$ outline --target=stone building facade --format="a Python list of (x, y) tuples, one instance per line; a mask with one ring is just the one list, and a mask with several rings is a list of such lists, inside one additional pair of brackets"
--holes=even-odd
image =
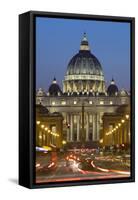
[(63, 127), (62, 129), (63, 123), (63, 118), (61, 114), (56, 112), (52, 113), (49, 112), (47, 108), (46, 108), (40, 104), (39, 104), (37, 105), (36, 106), (36, 146), (43, 147), (52, 147), (52, 149), (56, 148), (60, 148), (62, 147), (63, 133)]
[(118, 107), (115, 113), (104, 113), (103, 118), (103, 137), (102, 135), (103, 141), (102, 146), (107, 147), (113, 146), (116, 147), (120, 147), (120, 146), (124, 147), (129, 148), (131, 143), (131, 130), (130, 125), (131, 127), (130, 118), (130, 106), (128, 105), (124, 105), (119, 107)]

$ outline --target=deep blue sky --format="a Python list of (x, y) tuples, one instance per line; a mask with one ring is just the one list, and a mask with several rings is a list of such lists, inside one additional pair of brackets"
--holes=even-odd
[(79, 51), (80, 43), (84, 32), (86, 32), (90, 47), (93, 54), (97, 57), (100, 62), (102, 66), (106, 82), (106, 85), (109, 85), (110, 81), (113, 76), (119, 88), (124, 88), (129, 90), (130, 86), (130, 24), (128, 23), (113, 22), (93, 21), (83, 20), (61, 19), (49, 18), (41, 17), (37, 17), (36, 20), (36, 88), (42, 87), (47, 91), (50, 84), (55, 76), (59, 84), (62, 86), (62, 81), (64, 78), (69, 61), (72, 57), (75, 54)]

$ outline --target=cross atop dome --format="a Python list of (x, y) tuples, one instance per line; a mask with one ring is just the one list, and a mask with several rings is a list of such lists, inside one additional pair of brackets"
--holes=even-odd
[(82, 41), (88, 41), (86, 36), (86, 32), (84, 32)]
[(114, 85), (115, 83), (114, 78), (112, 76), (111, 84)]
[(56, 84), (57, 82), (55, 76), (52, 82), (52, 83)]
[(90, 51), (90, 49), (88, 41), (86, 36), (86, 32), (84, 32), (83, 37), (81, 41), (80, 50), (86, 51)]

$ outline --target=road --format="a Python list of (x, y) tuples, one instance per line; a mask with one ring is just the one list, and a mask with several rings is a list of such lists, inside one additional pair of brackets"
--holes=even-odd
[(121, 157), (117, 158), (116, 156), (95, 156), (85, 155), (85, 157), (82, 157), (81, 154), (77, 155), (73, 153), (72, 154), (60, 155), (58, 155), (58, 159), (55, 161), (51, 161), (49, 165), (47, 165), (47, 159), (43, 160), (43, 166), (41, 163), (42, 161), (38, 157), (36, 161), (40, 163), (37, 163), (36, 172), (36, 183), (55, 182), (69, 181), (86, 180), (108, 179), (119, 178), (128, 177), (130, 176), (130, 172), (129, 159), (124, 161)]

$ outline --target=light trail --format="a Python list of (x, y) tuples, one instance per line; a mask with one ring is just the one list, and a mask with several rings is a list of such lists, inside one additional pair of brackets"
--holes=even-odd
[(129, 171), (125, 171), (117, 170), (107, 169), (95, 166), (94, 161), (91, 161), (91, 163), (92, 167), (93, 167), (103, 172), (112, 172), (121, 174), (126, 175), (130, 175), (130, 172)]
[(93, 167), (101, 171), (106, 172), (110, 172), (108, 171), (110, 170), (106, 169), (100, 167), (96, 167), (93, 160), (92, 162), (91, 160), (91, 163), (92, 167)]
[[(107, 169), (100, 167), (96, 166), (94, 161), (92, 160), (90, 163), (94, 170), (91, 169), (90, 171), (81, 169), (79, 168), (79, 164), (76, 162), (74, 157), (72, 156), (73, 157), (66, 159), (69, 161), (74, 161), (74, 163), (72, 163), (71, 168), (72, 172), (67, 171), (67, 175), (66, 172), (66, 167), (62, 168), (61, 167), (61, 166), (57, 168), (57, 170), (48, 177), (44, 176), (37, 176), (36, 183), (53, 182), (71, 181), (87, 180), (108, 179), (117, 178), (128, 177), (130, 176), (130, 172), (128, 171), (126, 171)], [(55, 163), (53, 162), (52, 161), (48, 167), (49, 169), (53, 167), (54, 167)], [(61, 176), (61, 170), (63, 174)], [(40, 163), (36, 163), (38, 164)], [(36, 165), (38, 166), (40, 165)]]
[(53, 162), (47, 167), (50, 168), (56, 164)]
[(87, 174), (87, 172), (78, 168), (79, 169), (77, 170), (83, 174)]
[(110, 170), (98, 167), (95, 167), (101, 171), (106, 172), (110, 172)]
[(115, 170), (110, 170), (113, 172), (126, 175), (130, 175), (130, 172), (128, 171)]
[(94, 161), (91, 161), (91, 163), (92, 167), (96, 168), (95, 164), (94, 166)]

